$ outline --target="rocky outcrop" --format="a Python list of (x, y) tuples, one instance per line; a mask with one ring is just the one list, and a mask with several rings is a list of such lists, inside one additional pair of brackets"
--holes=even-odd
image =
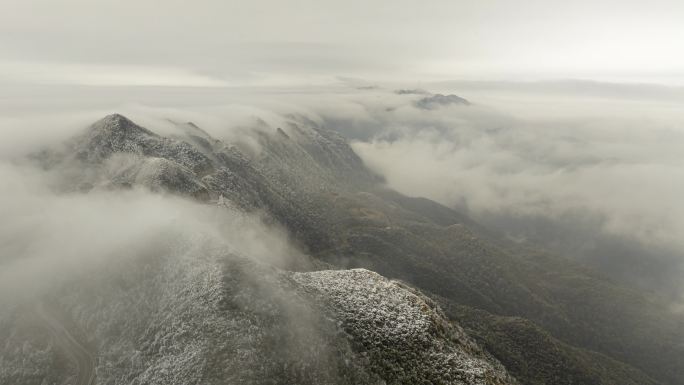
[(449, 322), (437, 305), (419, 292), (397, 281), (391, 281), (373, 272), (362, 269), (294, 273), (294, 278), (306, 292), (310, 293), (320, 301), (331, 316), (338, 321), (362, 356), (367, 360), (371, 368), (389, 383), (414, 384), (426, 383), (441, 384), (513, 384), (513, 380), (499, 363), (476, 345), (458, 325)]
[[(50, 330), (59, 329), (95, 364), (86, 373), (97, 373), (96, 384), (316, 384), (504, 384), (515, 384), (500, 364), (477, 347), (459, 327), (449, 322), (434, 303), (414, 290), (366, 270), (344, 270), (290, 273), (227, 253), (188, 254), (184, 248), (173, 248), (170, 254), (149, 256), (117, 267), (117, 274), (96, 273), (79, 283), (79, 289), (63, 288), (51, 294), (49, 302), (0, 314), (0, 323), (6, 331), (13, 330), (0, 348), (0, 384), (17, 385), (40, 383), (45, 379), (60, 382), (86, 383), (78, 376), (84, 369), (68, 362), (73, 355)], [(36, 317), (38, 307), (44, 316)]]

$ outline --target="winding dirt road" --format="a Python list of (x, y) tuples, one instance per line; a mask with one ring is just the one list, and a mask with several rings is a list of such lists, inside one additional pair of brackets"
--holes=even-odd
[(34, 310), (52, 336), (57, 347), (63, 351), (75, 365), (77, 370), (75, 381), (74, 383), (66, 382), (72, 385), (94, 385), (96, 376), (96, 364), (95, 355), (93, 354), (77, 340), (61, 322), (47, 310), (42, 305), (38, 305)]

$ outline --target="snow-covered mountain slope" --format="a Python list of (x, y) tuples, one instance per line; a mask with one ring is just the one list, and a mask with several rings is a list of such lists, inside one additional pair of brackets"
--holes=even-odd
[[(111, 115), (94, 124), (59, 151), (48, 150), (34, 157), (46, 168), (62, 175), (55, 186), (60, 190), (85, 192), (142, 186), (161, 193), (185, 196), (202, 203), (219, 202), (243, 212), (258, 212), (286, 229), (292, 240), (313, 258), (308, 263), (279, 266), (291, 270), (343, 268), (364, 268), (410, 284), (449, 307), (449, 322), (462, 321), (467, 333), (474, 337), (522, 383), (597, 384), (628, 383), (632, 384), (683, 383), (682, 369), (684, 328), (682, 319), (656, 300), (613, 283), (577, 263), (533, 249), (522, 250), (493, 235), (463, 215), (429, 200), (406, 197), (383, 187), (340, 136), (303, 117), (291, 115), (281, 127), (258, 126), (253, 130), (249, 145), (216, 140), (192, 123), (179, 123), (176, 134), (162, 137), (119, 115)], [(421, 358), (430, 371), (413, 362), (403, 378), (393, 369), (408, 356), (413, 337), (407, 339), (399, 350), (384, 351), (369, 340), (345, 338), (354, 354), (368, 353), (360, 358), (369, 374), (400, 379), (446, 372), (455, 380), (470, 372), (466, 363), (443, 370), (442, 357), (458, 357), (461, 351), (472, 353), (473, 362), (490, 362), (489, 369), (498, 367), (495, 361), (466, 347), (470, 345), (434, 333), (434, 344), (424, 345), (425, 352), (434, 351), (435, 355)], [(383, 330), (386, 319), (367, 318), (352, 311), (366, 300), (380, 306), (379, 297), (346, 295), (335, 282), (343, 280), (344, 273), (317, 273), (333, 286), (324, 288), (317, 284), (316, 276), (292, 276), (294, 291), (326, 309), (326, 314), (344, 325), (345, 333), (356, 328), (355, 319)], [(525, 322), (509, 322), (501, 329), (501, 321), (520, 318)], [(375, 364), (366, 358), (374, 357), (383, 364)], [(435, 347), (443, 343), (453, 344), (444, 349)], [(472, 314), (487, 314), (481, 321)], [(335, 298), (346, 298), (349, 302), (339, 303)], [(548, 351), (554, 354), (532, 354), (538, 351)], [(393, 291), (379, 291), (391, 296)], [(572, 361), (572, 369), (564, 369)]]
[[(222, 238), (222, 231), (241, 231), (237, 228), (174, 234), (159, 241), (152, 233), (141, 249), (112, 250), (100, 267), (58, 283), (30, 301), (6, 304), (0, 311), (0, 385), (69, 383), (84, 384), (408, 384), (421, 383), (501, 385), (517, 383), (497, 360), (478, 347), (461, 328), (449, 321), (433, 302), (409, 286), (389, 280), (367, 270), (314, 270), (330, 265), (321, 262), (290, 259), (289, 263), (273, 263), (239, 252), (240, 235)], [(180, 124), (182, 135), (165, 138), (139, 126), (121, 115), (112, 115), (100, 120), (59, 150), (49, 150), (35, 156), (48, 173), (64, 177), (53, 182), (58, 191), (83, 196), (102, 193), (115, 194), (121, 189), (144, 188), (157, 193), (183, 196), (216, 212), (220, 224), (222, 215), (241, 216), (255, 211), (310, 241), (330, 228), (319, 225), (311, 203), (290, 185), (293, 174), (278, 181), (267, 160), (260, 164), (235, 148), (215, 140), (192, 124)], [(301, 187), (309, 189), (314, 181), (325, 179), (334, 187), (336, 173), (352, 175), (359, 159), (342, 145), (341, 138), (303, 128), (289, 134), (273, 132), (282, 139), (281, 162), (306, 164), (311, 178)], [(340, 146), (333, 152), (312, 154), (312, 147), (320, 148)], [(330, 170), (336, 159), (349, 164)]]
[(390, 281), (376, 273), (363, 269), (333, 270), (294, 274), (294, 278), (305, 290), (317, 297), (329, 314), (339, 321), (344, 329), (352, 338), (364, 358), (368, 360), (376, 372), (380, 373), (390, 383), (418, 383), (501, 384), (514, 382), (501, 365), (473, 342), (459, 326), (449, 321), (434, 302), (414, 289), (395, 281)]
[(486, 355), (456, 326), (451, 324), (431, 301), (408, 288), (364, 270), (290, 273), (230, 254), (224, 250), (199, 247), (188, 250), (182, 247), (169, 254), (148, 256), (141, 260), (130, 261), (116, 269), (117, 273), (100, 272), (73, 286), (63, 287), (35, 305), (2, 313), (3, 332), (11, 331), (0, 348), (0, 384), (81, 383), (82, 362), (76, 360), (71, 346), (59, 344), (59, 335), (51, 332), (51, 323), (66, 332), (93, 360), (96, 384), (405, 384), (422, 383), (465, 384), (515, 384), (496, 360)]

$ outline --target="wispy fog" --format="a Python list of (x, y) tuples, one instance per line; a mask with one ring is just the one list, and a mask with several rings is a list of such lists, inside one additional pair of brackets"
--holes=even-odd
[[(154, 131), (173, 136), (174, 125), (167, 120), (192, 121), (219, 139), (251, 145), (258, 151), (254, 130), (281, 127), (291, 114), (302, 114), (347, 136), (368, 166), (384, 177), (389, 186), (409, 195), (427, 197), (463, 211), (513, 240), (533, 242), (558, 253), (585, 260), (613, 276), (674, 297), (680, 294), (684, 240), (684, 206), (679, 198), (684, 195), (684, 112), (681, 108), (684, 90), (674, 87), (568, 81), (545, 83), (464, 82), (411, 84), (372, 82), (359, 79), (342, 78), (328, 86), (265, 88), (48, 87), (20, 91), (2, 110), (0, 124), (2, 159), (14, 159), (41, 146), (64, 139), (105, 114), (119, 112)], [(80, 218), (99, 233), (118, 234), (106, 230), (105, 220), (95, 227), (87, 221), (107, 217), (107, 208), (114, 208), (120, 199), (100, 192), (90, 197), (52, 196), (36, 181), (34, 175), (5, 166), (6, 196), (16, 195), (18, 203), (4, 203), (11, 212), (3, 216), (4, 234), (22, 234), (12, 227), (38, 217), (29, 213), (56, 210), (73, 211), (74, 222)], [(151, 228), (171, 223), (172, 213), (185, 216), (197, 211), (187, 203), (166, 205), (168, 199), (130, 191), (131, 197), (121, 200), (121, 206), (135, 213), (150, 209)], [(466, 98), (471, 103), (439, 103), (426, 110), (416, 103), (432, 94), (445, 94), (444, 100), (460, 100), (450, 95)], [(113, 228), (128, 222), (116, 207), (111, 220)], [(69, 203), (79, 207), (81, 200), (88, 209), (69, 209)], [(78, 229), (59, 237), (78, 236)], [(4, 220), (18, 216), (23, 220)]]
[(0, 219), (0, 301), (16, 301), (31, 298), (96, 273), (114, 272), (122, 266), (130, 266), (137, 259), (153, 256), (180, 255), (200, 257), (210, 249), (221, 255), (239, 255), (258, 262), (287, 268), (302, 261), (300, 252), (292, 245), (284, 231), (264, 221), (256, 215), (248, 215), (223, 207), (198, 203), (141, 189), (118, 191), (96, 189), (87, 193), (60, 193), (56, 188), (61, 175), (39, 171), (34, 168), (3, 162), (0, 166)]
[[(530, 241), (569, 256), (582, 258), (613, 276), (676, 296), (680, 294), (684, 240), (684, 205), (679, 198), (684, 194), (684, 114), (681, 109), (681, 89), (668, 89), (653, 96), (651, 86), (644, 86), (641, 96), (638, 87), (624, 87), (622, 96), (616, 93), (622, 86), (572, 82), (562, 87), (552, 83), (546, 93), (539, 84), (526, 91), (524, 85), (488, 87), (481, 85), (462, 86), (460, 95), (470, 99), (474, 106), (454, 105), (428, 111), (412, 108), (409, 103), (388, 109), (366, 107), (351, 125), (338, 116), (332, 118), (335, 124), (357, 136), (354, 148), (371, 168), (386, 177), (388, 185), (410, 195), (428, 197), (466, 212), (484, 224), (498, 229), (515, 241)], [(362, 126), (376, 130), (369, 136)]]
[(429, 197), (451, 206), (458, 206), (477, 214), (507, 210), (518, 214), (560, 216), (583, 210), (601, 217), (605, 231), (636, 236), (646, 240), (681, 245), (684, 240), (684, 206), (676, 202), (684, 189), (681, 149), (684, 144), (684, 117), (675, 104), (574, 98), (570, 100), (559, 100), (543, 95), (536, 99), (524, 94), (514, 101), (515, 96), (507, 95), (505, 99), (496, 101), (497, 108), (456, 106), (433, 111), (420, 111), (408, 105), (389, 112), (368, 113), (367, 120), (384, 121), (382, 130), (371, 139), (357, 141), (355, 148), (370, 166), (385, 175), (390, 185), (409, 194)]

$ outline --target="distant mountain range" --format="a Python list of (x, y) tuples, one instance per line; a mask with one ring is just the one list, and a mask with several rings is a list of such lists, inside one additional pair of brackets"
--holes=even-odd
[[(117, 191), (140, 187), (162, 194), (171, 194), (227, 210), (261, 215), (286, 230), (305, 256), (284, 266), (272, 266), (220, 249), (198, 249), (193, 258), (165, 249), (146, 258), (123, 263), (118, 272), (95, 275), (81, 284), (61, 287), (34, 307), (16, 307), (0, 316), (0, 384), (98, 383), (103, 384), (536, 384), (684, 384), (684, 320), (658, 300), (614, 282), (571, 260), (503, 239), (461, 213), (427, 199), (404, 196), (383, 186), (382, 178), (367, 169), (342, 136), (300, 115), (290, 115), (283, 127), (255, 126), (249, 142), (223, 143), (191, 122), (174, 122), (175, 135), (161, 136), (118, 114), (105, 117), (74, 138), (32, 156), (33, 164), (60, 176), (59, 193), (87, 194), (93, 191)], [(468, 101), (451, 95), (421, 98), (422, 109)]]

